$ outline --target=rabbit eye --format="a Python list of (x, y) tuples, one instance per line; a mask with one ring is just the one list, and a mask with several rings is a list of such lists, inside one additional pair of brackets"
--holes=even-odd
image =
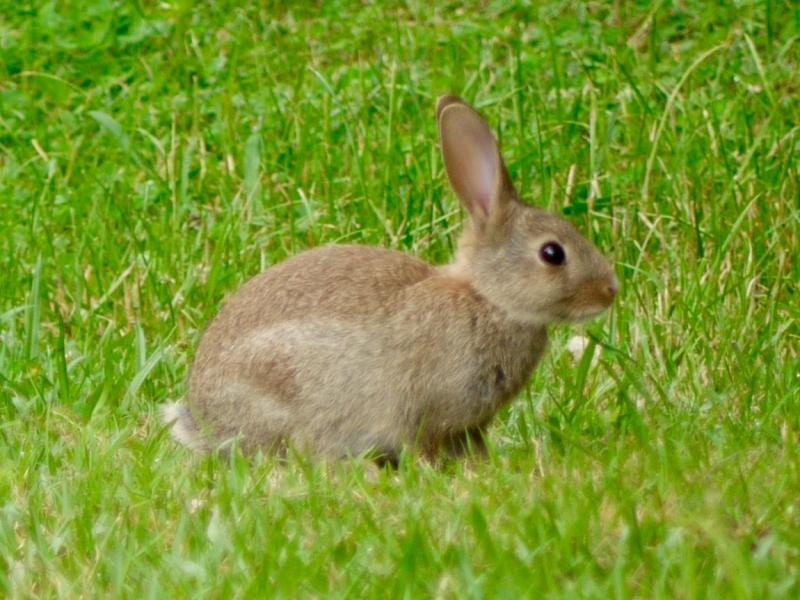
[(563, 248), (560, 244), (553, 242), (549, 242), (541, 247), (540, 252), (540, 256), (543, 261), (549, 265), (558, 266), (563, 264), (566, 260), (566, 254)]

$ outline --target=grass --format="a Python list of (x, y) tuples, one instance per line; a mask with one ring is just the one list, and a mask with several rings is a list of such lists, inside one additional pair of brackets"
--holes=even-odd
[[(800, 9), (788, 0), (603, 2), (295, 3), (68, 1), (2, 3), (0, 37), (0, 593), (8, 598), (148, 597), (732, 598), (794, 598), (800, 595), (800, 263), (795, 259), (800, 242)], [(362, 463), (320, 464), (298, 455), (289, 461), (197, 458), (171, 441), (159, 422), (158, 405), (183, 396), (188, 366), (202, 328), (245, 279), (290, 255), (323, 243), (352, 242), (391, 246), (443, 263), (451, 254), (462, 215), (446, 185), (435, 140), (434, 98), (449, 90), (474, 102), (499, 132), (512, 175), (526, 199), (567, 215), (615, 259), (623, 288), (614, 311), (587, 329), (603, 348), (600, 363), (574, 362), (564, 348), (574, 329), (556, 328), (551, 351), (526, 391), (491, 430), (492, 461), (437, 470), (408, 458), (398, 472), (376, 472)]]

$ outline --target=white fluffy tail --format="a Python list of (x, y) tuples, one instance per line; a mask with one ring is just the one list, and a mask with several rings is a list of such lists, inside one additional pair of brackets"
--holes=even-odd
[(163, 422), (167, 425), (171, 425), (171, 434), (174, 439), (193, 450), (205, 452), (209, 452), (211, 448), (200, 427), (194, 417), (189, 407), (178, 403), (170, 403), (163, 406), (162, 411)]

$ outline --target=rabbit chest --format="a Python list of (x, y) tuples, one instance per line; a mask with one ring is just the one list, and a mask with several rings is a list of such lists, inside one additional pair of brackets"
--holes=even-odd
[(479, 343), (475, 349), (474, 359), (476, 366), (467, 396), (474, 399), (478, 404), (485, 404), (497, 410), (510, 401), (523, 389), (546, 350), (547, 342), (547, 333), (545, 328), (532, 328), (528, 330), (511, 325), (511, 331), (497, 331), (489, 343), (485, 345)]
[(392, 331), (387, 340), (394, 349), (390, 354), (399, 362), (393, 366), (406, 392), (407, 408), (456, 429), (484, 423), (521, 391), (546, 350), (548, 339), (547, 329), (543, 326), (521, 324), (508, 318), (498, 309), (491, 305), (468, 285), (457, 281), (431, 279), (412, 290), (414, 301), (410, 302), (395, 316)]

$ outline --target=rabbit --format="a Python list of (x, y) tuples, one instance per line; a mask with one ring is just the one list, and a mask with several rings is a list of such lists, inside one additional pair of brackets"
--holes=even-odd
[(336, 458), (366, 454), (394, 465), (405, 447), (432, 459), (486, 453), (485, 430), (495, 415), (523, 389), (548, 346), (548, 326), (558, 322), (580, 322), (599, 315), (611, 306), (621, 285), (610, 263), (571, 223), (547, 211), (524, 203), (513, 186), (492, 130), (475, 110), (457, 96), (445, 95), (438, 100), (437, 111), (440, 145), (449, 182), (470, 217), (451, 264), (436, 267), (400, 251), (361, 245), (328, 245), (300, 253), (251, 279), (227, 302), (202, 335), (188, 383), (188, 405), (170, 404), (163, 413), (175, 439), (199, 451), (209, 451), (235, 439), (246, 454), (261, 450), (285, 454), (288, 445), (318, 456)]

